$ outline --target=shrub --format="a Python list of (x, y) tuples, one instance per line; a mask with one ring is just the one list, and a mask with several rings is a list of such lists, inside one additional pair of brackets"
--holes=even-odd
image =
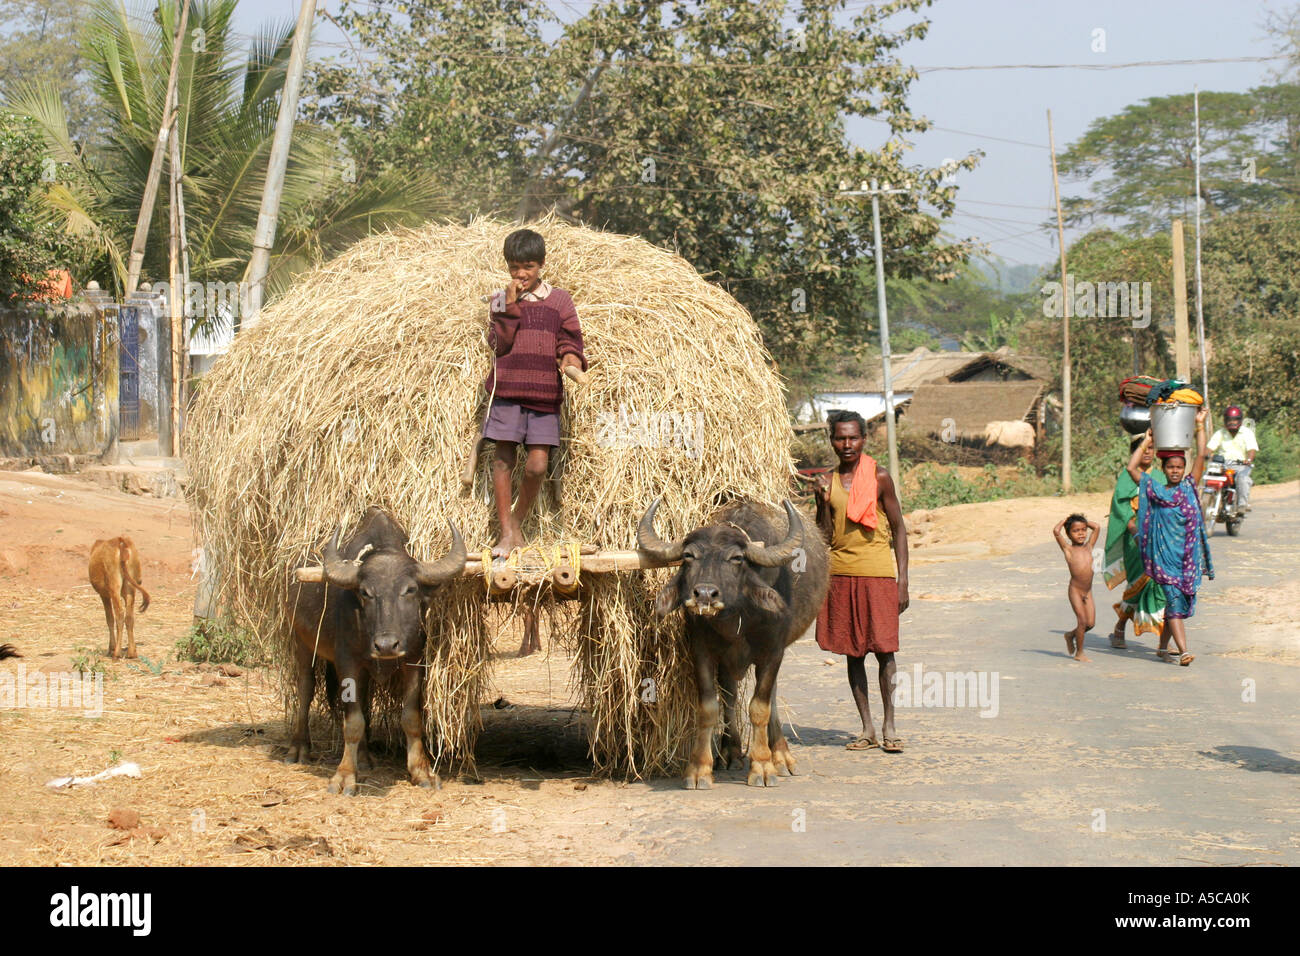
[(265, 663), (251, 632), (226, 620), (198, 620), (176, 644), (177, 658), (200, 663), (230, 663), (242, 666), (255, 666)]
[(1256, 434), (1259, 447), (1256, 457), (1256, 465), (1252, 472), (1252, 480), (1257, 483), (1278, 483), (1294, 480), (1300, 477), (1300, 437), (1280, 426), (1265, 422), (1257, 425)]

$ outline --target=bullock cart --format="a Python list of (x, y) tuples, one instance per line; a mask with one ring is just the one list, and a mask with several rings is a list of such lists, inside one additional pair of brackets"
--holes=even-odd
[(583, 327), (591, 380), (566, 384), (562, 418), (563, 443), (523, 532), (538, 559), (522, 553), (511, 567), (484, 561), (472, 550), (496, 540), (489, 455), (482, 456), (464, 484), (461, 473), (480, 432), (490, 360), (483, 297), (504, 284), (503, 241), (513, 225), (481, 219), (468, 226), (436, 225), (368, 237), (339, 258), (299, 277), (206, 375), (189, 419), (185, 453), (198, 537), (221, 560), (221, 600), (279, 662), (287, 694), (293, 683), (283, 604), (296, 569), (315, 564), (335, 527), (350, 527), (373, 505), (389, 510), (407, 528), (410, 552), (422, 561), (448, 553), (452, 520), (471, 548), (465, 574), (440, 588), (427, 616), (427, 737), (435, 762), (470, 770), (493, 658), (488, 609), (494, 600), (572, 599), (571, 625), (553, 637), (574, 654), (574, 681), (589, 718), (591, 755), (598, 770), (640, 776), (676, 773), (694, 726), (696, 693), (679, 619), (654, 617), (653, 598), (669, 572), (648, 567), (635, 551), (637, 522), (651, 500), (663, 496), (657, 523), (663, 535), (678, 538), (706, 521), (721, 501), (738, 495), (776, 504), (786, 495), (793, 469), (790, 426), (780, 382), (749, 313), (680, 258), (641, 240), (548, 220), (531, 224), (548, 242), (544, 277), (572, 293)]

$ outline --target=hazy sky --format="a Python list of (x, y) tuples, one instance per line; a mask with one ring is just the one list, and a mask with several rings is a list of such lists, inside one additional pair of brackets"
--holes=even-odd
[[(1055, 234), (1036, 227), (1054, 214), (1045, 111), (1052, 109), (1058, 152), (1082, 135), (1091, 122), (1145, 98), (1192, 91), (1244, 91), (1267, 81), (1274, 62), (1133, 67), (1124, 69), (1018, 69), (921, 72), (910, 101), (913, 110), (943, 128), (917, 137), (910, 161), (932, 166), (980, 147), (987, 153), (977, 171), (958, 173), (958, 215), (946, 225), (950, 234), (981, 239), (1008, 261), (1040, 264), (1056, 256)], [(1110, 65), (1138, 61), (1257, 57), (1275, 52), (1262, 27), (1267, 14), (1294, 8), (1300, 0), (937, 0), (926, 13), (932, 25), (926, 38), (903, 49), (902, 58), (919, 68), (983, 65), (1048, 64)], [(242, 0), (237, 13), (238, 30), (246, 33), (268, 20), (293, 20), (298, 12), (298, 0)], [(887, 126), (857, 119), (848, 126), (852, 140), (872, 149), (884, 142)], [(318, 53), (337, 52), (342, 36), (325, 25), (317, 28)], [(587, 0), (553, 1), (565, 20), (591, 7)], [(1094, 30), (1104, 30), (1105, 52), (1094, 52)], [(320, 0), (317, 7), (336, 12), (339, 0)], [(1083, 188), (1062, 183), (1064, 196)], [(851, 1), (850, 12), (864, 5)]]
[[(1266, 82), (1273, 63), (1225, 63), (1098, 70), (1075, 69), (922, 72), (910, 105), (937, 125), (965, 132), (930, 131), (917, 140), (914, 159), (930, 166), (980, 147), (987, 153), (977, 171), (957, 174), (960, 200), (950, 231), (979, 237), (1008, 260), (1039, 263), (1056, 256), (1055, 237), (1034, 227), (1054, 213), (1046, 111), (1051, 108), (1058, 152), (1082, 135), (1090, 123), (1146, 98), (1192, 91), (1244, 91)], [(917, 67), (1002, 64), (1116, 64), (1137, 61), (1268, 56), (1275, 52), (1261, 25), (1269, 11), (1280, 13), (1297, 3), (1211, 0), (1105, 0), (1082, 3), (1051, 0), (939, 0), (929, 10), (931, 26), (928, 36), (905, 51), (902, 57)], [(860, 121), (850, 129), (856, 141), (872, 146), (882, 141), (881, 125)], [(1093, 30), (1105, 30), (1105, 53), (1092, 52)], [(1081, 194), (1083, 187), (1062, 183), (1062, 195)], [(1038, 148), (1001, 142), (989, 137), (1039, 144)]]

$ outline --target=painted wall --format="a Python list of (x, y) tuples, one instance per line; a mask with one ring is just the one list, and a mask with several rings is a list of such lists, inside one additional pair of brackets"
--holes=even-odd
[(0, 310), (0, 457), (30, 457), (57, 454), (100, 454), (117, 436), (119, 371), (116, 310), (102, 310), (83, 304), (63, 306), (54, 311), (43, 308)]

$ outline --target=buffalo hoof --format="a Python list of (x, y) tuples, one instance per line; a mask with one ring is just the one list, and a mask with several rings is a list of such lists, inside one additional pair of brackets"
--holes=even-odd
[(309, 743), (291, 743), (284, 759), (284, 764), (310, 763), (310, 747)]
[(787, 749), (774, 750), (772, 754), (772, 762), (777, 768), (778, 772), (782, 775), (787, 775), (792, 776), (797, 774), (797, 763), (791, 752)]
[(747, 782), (749, 786), (777, 787), (778, 783), (778, 772), (775, 764), (772, 760), (760, 761), (751, 758), (751, 764)]
[(729, 770), (734, 765), (743, 767), (744, 755), (744, 749), (737, 743), (736, 745), (724, 745), (721, 749), (718, 757), (715, 762), (715, 769)]
[(327, 791), (332, 794), (337, 794), (341, 793), (346, 796), (355, 796), (357, 792), (356, 779), (355, 774), (350, 774), (336, 773), (328, 785)]
[(684, 780), (684, 789), (699, 790), (707, 790), (712, 788), (713, 781), (711, 771), (707, 768), (692, 766), (688, 770)]
[(441, 781), (438, 775), (425, 768), (419, 768), (410, 772), (411, 780), (412, 785), (417, 786), (423, 789), (432, 789), (439, 790), (442, 788)]

